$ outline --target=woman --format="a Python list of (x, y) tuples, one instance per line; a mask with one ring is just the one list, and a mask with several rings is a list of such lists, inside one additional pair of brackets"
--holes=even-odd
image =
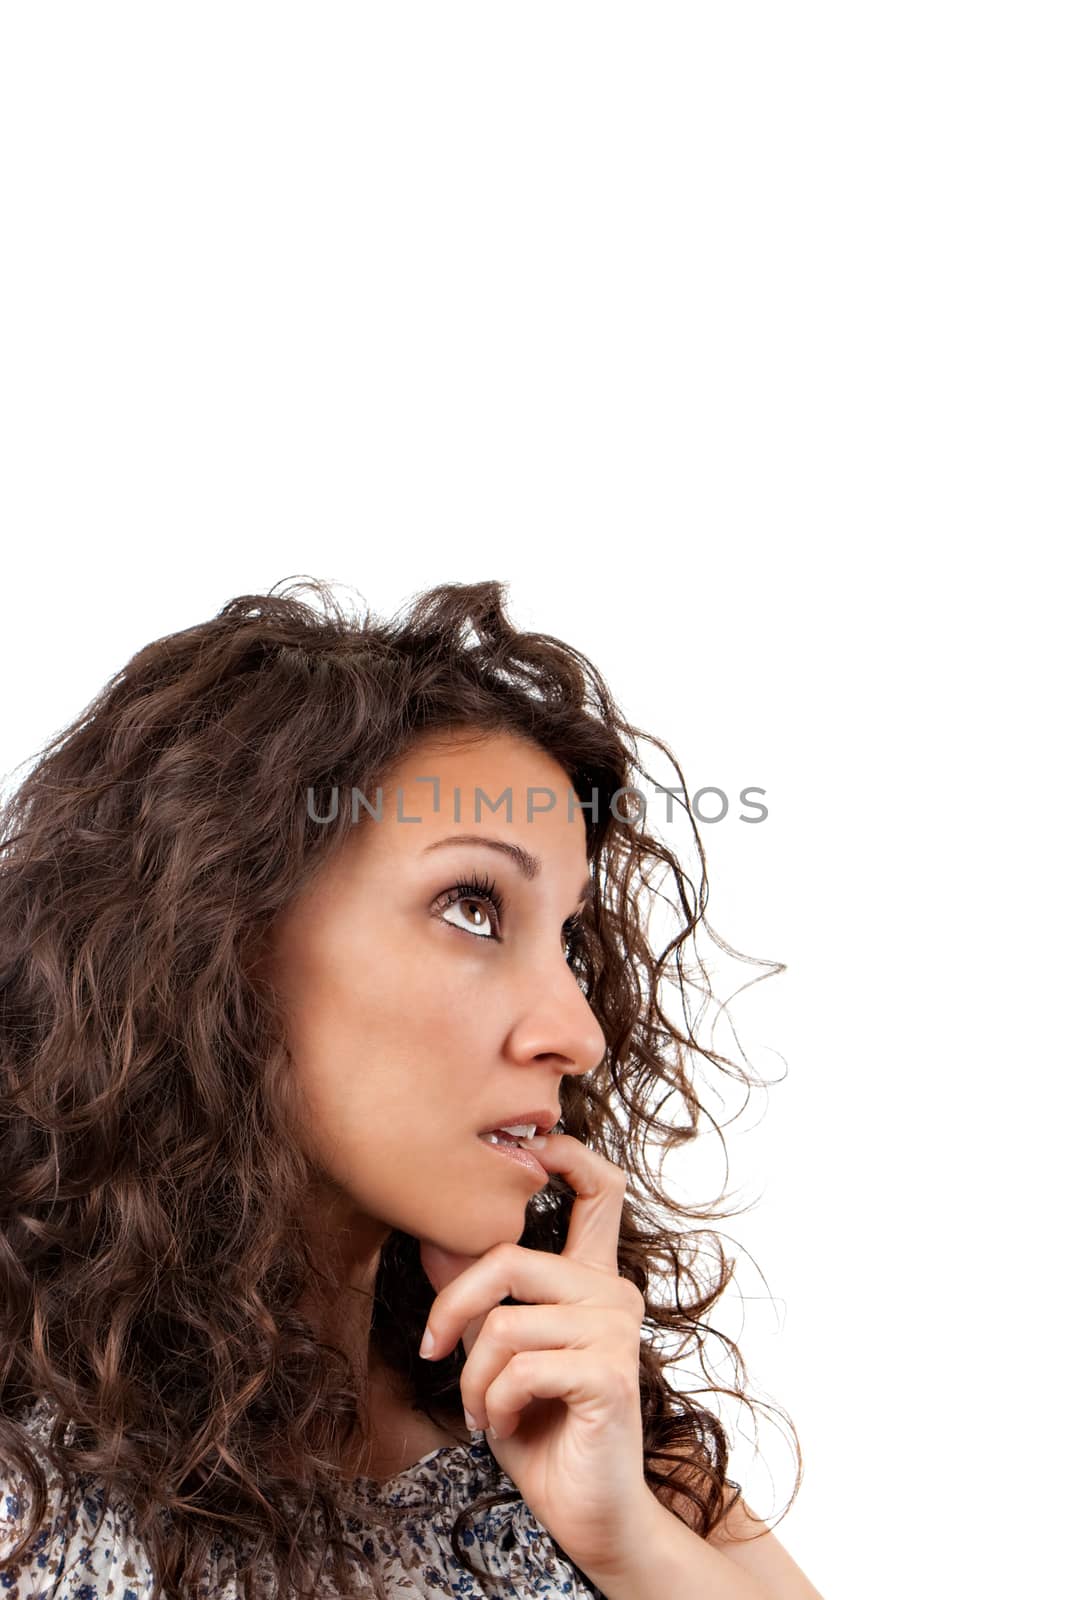
[[(671, 1387), (665, 1357), (642, 1330), (694, 1332), (731, 1277), (718, 1242), (715, 1281), (683, 1302), (680, 1222), (709, 1215), (666, 1200), (635, 1156), (651, 1129), (671, 1145), (694, 1135), (655, 1120), (669, 1086), (698, 1109), (687, 1052), (735, 1070), (659, 1010), (664, 970), (703, 919), (674, 855), (641, 825), (634, 736), (592, 663), (558, 640), (514, 629), (498, 582), (432, 588), (396, 619), (350, 618), (324, 584), (307, 583), (321, 610), (287, 593), (238, 597), (212, 619), (143, 648), (46, 752), (5, 808), (0, 879), (0, 1151), (4, 1291), (0, 1337), (0, 1576), (8, 1595), (159, 1594), (421, 1594), (819, 1598), (726, 1476), (727, 1438), (717, 1417)], [(660, 957), (649, 948), (643, 897), (658, 866), (673, 877), (684, 926)]]

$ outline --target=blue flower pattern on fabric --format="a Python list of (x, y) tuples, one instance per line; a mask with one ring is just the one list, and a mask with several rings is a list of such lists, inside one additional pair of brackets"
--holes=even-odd
[[(541, 1600), (605, 1600), (567, 1558), (521, 1499), (480, 1512), (463, 1546), (498, 1582), (492, 1591), (456, 1563), (448, 1534), (459, 1510), (497, 1485), (508, 1493), (517, 1487), (496, 1463), (481, 1431), (467, 1443), (437, 1448), (383, 1484), (364, 1478), (351, 1486), (353, 1506), (345, 1515), (346, 1532), (373, 1561), (390, 1591), (415, 1600)], [(119, 1503), (102, 1516), (102, 1491), (88, 1491), (69, 1515), (61, 1513), (61, 1483), (41, 1456), (49, 1490), (51, 1519), (17, 1566), (4, 1565), (4, 1552), (13, 1546), (32, 1498), (28, 1482), (0, 1482), (0, 1600), (148, 1600), (153, 1585), (145, 1549)], [(212, 1562), (196, 1600), (244, 1600), (237, 1584), (237, 1551), (217, 1537), (212, 1548)], [(35, 1437), (46, 1437), (52, 1417), (43, 1398), (21, 1419)], [(379, 1504), (398, 1514), (397, 1529), (389, 1530), (361, 1514), (360, 1499), (373, 1510)], [(323, 1596), (335, 1593), (324, 1577)]]

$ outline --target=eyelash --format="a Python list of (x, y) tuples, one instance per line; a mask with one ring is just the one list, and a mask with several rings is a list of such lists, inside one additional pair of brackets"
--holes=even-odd
[[(492, 905), (497, 921), (502, 916), (505, 908), (505, 900), (495, 881), (482, 873), (454, 884), (446, 893), (445, 903), (442, 910), (468, 899), (488, 901)], [(580, 916), (572, 916), (563, 924), (563, 933), (568, 942), (567, 960), (569, 965), (573, 961), (581, 942), (582, 929)], [(486, 936), (474, 933), (470, 930), (456, 928), (460, 932), (466, 932), (472, 937), (482, 939)], [(456, 927), (455, 923), (448, 926)]]

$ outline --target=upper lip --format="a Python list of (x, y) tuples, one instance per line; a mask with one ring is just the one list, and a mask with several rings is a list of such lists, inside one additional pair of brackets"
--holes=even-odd
[(515, 1125), (535, 1124), (535, 1132), (546, 1133), (552, 1129), (560, 1119), (559, 1108), (548, 1108), (540, 1107), (518, 1114), (508, 1114), (502, 1116), (480, 1131), (484, 1133)]

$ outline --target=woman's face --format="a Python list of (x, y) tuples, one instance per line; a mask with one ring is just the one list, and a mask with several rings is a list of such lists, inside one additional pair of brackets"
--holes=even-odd
[[(480, 1132), (541, 1108), (555, 1120), (564, 1075), (591, 1071), (604, 1056), (605, 1038), (567, 962), (564, 924), (578, 912), (588, 878), (583, 817), (564, 770), (543, 751), (511, 735), (485, 736), (475, 745), (438, 733), (416, 745), (383, 786), (381, 821), (361, 808), (358, 822), (348, 825), (343, 791), (336, 826), (350, 826), (344, 849), (279, 922), (272, 950), (273, 975), (282, 1000), (298, 1087), (305, 1103), (310, 1152), (324, 1173), (319, 1197), (331, 1232), (345, 1233), (350, 1261), (372, 1259), (394, 1227), (463, 1254), (480, 1255), (496, 1243), (520, 1239), (528, 1201), (547, 1181), (478, 1138)], [(530, 878), (504, 849), (455, 841), (462, 835), (520, 847), (541, 864)], [(456, 887), (471, 879), (494, 883), (503, 903), (499, 915), (489, 899)], [(555, 805), (527, 819), (528, 790), (551, 791)], [(512, 817), (489, 806), (510, 788)], [(483, 791), (476, 820), (475, 789)]]

